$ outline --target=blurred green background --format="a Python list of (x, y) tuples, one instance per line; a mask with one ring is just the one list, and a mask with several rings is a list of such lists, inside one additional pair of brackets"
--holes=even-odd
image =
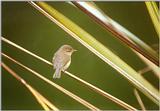
[[(55, 24), (26, 2), (2, 2), (2, 36), (8, 39), (30, 51), (51, 62), (54, 53), (62, 44), (69, 44), (78, 50), (72, 57), (72, 63), (68, 70), (70, 72), (107, 92), (133, 106), (140, 109), (140, 107), (133, 93), (133, 86), (115, 70), (96, 56)], [(158, 44), (158, 38), (149, 15), (145, 6), (144, 2), (95, 2), (106, 14), (136, 35), (142, 40), (151, 46), (154, 44)], [(53, 80), (52, 77), (54, 70), (50, 66), (19, 50), (11, 46), (6, 43), (2, 42), (2, 52), (3, 52), (19, 61), (29, 67), (40, 73), (44, 76), (60, 85), (96, 106), (101, 109), (105, 110), (110, 109), (123, 109), (123, 108), (96, 93), (64, 74), (63, 74), (61, 79)], [(86, 15), (78, 9), (65, 2), (47, 2), (52, 6), (69, 18), (92, 35), (97, 39), (136, 70), (140, 70), (147, 66), (129, 49), (129, 48), (117, 40), (113, 35), (106, 31), (100, 26), (94, 22)], [(21, 109), (43, 109), (29, 91), (18, 81), (2, 68), (2, 110)], [(29, 72), (19, 66), (2, 57), (2, 61), (12, 68), (15, 72), (25, 79), (26, 81), (40, 92), (61, 110), (82, 109), (88, 109), (76, 101), (61, 92), (33, 75)], [(142, 94), (140, 94), (147, 109), (157, 109), (159, 107)], [(151, 71), (144, 74), (145, 78), (158, 88), (158, 80)]]

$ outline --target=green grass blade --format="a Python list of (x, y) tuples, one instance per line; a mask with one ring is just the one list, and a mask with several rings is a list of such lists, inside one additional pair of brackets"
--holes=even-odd
[(157, 55), (156, 51), (155, 51), (148, 45), (141, 40), (135, 35), (125, 28), (116, 22), (108, 16), (97, 6), (92, 2), (79, 2), (73, 1), (75, 2), (71, 2), (80, 9), (86, 14), (89, 16), (95, 21), (102, 26), (103, 26), (103, 28), (110, 32), (114, 35), (116, 36), (113, 36), (117, 38), (121, 41), (126, 45), (138, 52), (149, 60), (156, 64), (157, 65), (159, 65), (158, 59), (158, 55)]
[(41, 12), (51, 20), (59, 26), (69, 34), (86, 47), (96, 55), (115, 69), (121, 74), (128, 80), (133, 84), (142, 92), (148, 97), (156, 103), (158, 104), (160, 99), (158, 91), (147, 81), (139, 74), (132, 68), (111, 51), (98, 41), (92, 36), (77, 25), (74, 23), (69, 19), (55, 9), (44, 2), (35, 2), (38, 4), (36, 4), (33, 2), (28, 2), (30, 3), (37, 9)]
[[(148, 12), (150, 16), (156, 31), (158, 35), (160, 35), (160, 28), (159, 15), (158, 8), (155, 2), (156, 1), (146, 1), (145, 3), (148, 10)], [(160, 39), (160, 36), (157, 37), (159, 37)]]

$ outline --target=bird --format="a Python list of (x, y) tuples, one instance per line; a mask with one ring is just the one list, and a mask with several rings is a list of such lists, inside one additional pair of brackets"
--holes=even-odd
[(53, 79), (60, 78), (61, 76), (61, 71), (64, 71), (70, 66), (71, 62), (71, 54), (72, 56), (73, 52), (78, 51), (76, 50), (69, 45), (62, 45), (55, 53), (52, 59), (53, 67), (55, 69), (55, 73), (53, 75)]

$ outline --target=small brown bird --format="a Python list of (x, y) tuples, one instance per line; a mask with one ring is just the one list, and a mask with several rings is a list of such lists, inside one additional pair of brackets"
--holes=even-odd
[(69, 45), (63, 45), (63, 47), (62, 45), (54, 55), (52, 60), (53, 64), (53, 68), (55, 69), (55, 72), (53, 76), (54, 80), (56, 78), (60, 78), (61, 76), (61, 71), (65, 71), (70, 65), (71, 61), (71, 56), (74, 51), (77, 51), (74, 49)]

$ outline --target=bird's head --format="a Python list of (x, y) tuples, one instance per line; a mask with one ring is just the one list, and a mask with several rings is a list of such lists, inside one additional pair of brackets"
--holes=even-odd
[(70, 45), (63, 45), (61, 48), (61, 49), (65, 54), (70, 55), (74, 52), (78, 50), (73, 49)]

